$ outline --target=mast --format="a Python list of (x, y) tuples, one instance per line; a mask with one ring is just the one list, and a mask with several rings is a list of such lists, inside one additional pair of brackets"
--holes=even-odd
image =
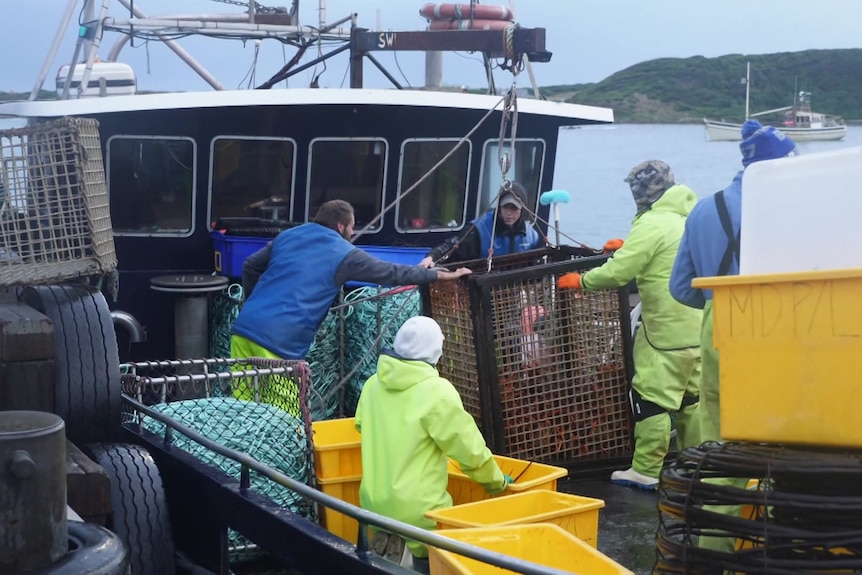
[(747, 121), (749, 118), (749, 105), (750, 83), (750, 61), (747, 63), (745, 85), (746, 83), (745, 106), (745, 120)]

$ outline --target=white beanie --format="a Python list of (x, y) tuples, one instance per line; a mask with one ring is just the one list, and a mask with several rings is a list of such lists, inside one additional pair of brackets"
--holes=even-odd
[(425, 361), (435, 366), (441, 357), (444, 337), (439, 324), (431, 318), (424, 316), (417, 316), (407, 320), (400, 328), (396, 335), (394, 342), (394, 352), (403, 359)]

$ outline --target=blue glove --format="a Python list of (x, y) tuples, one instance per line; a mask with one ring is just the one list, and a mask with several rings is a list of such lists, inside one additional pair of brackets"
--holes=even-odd
[(508, 486), (514, 482), (513, 478), (505, 473), (504, 476), (504, 480), (502, 486), (498, 488), (492, 490), (489, 486), (484, 486), (487, 492), (492, 495), (497, 495), (503, 493)]

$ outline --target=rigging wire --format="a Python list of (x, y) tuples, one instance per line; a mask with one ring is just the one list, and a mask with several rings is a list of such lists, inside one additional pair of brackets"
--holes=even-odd
[(416, 189), (454, 154), (460, 147), (466, 143), (469, 139), (484, 123), (505, 100), (504, 96), (488, 111), (470, 131), (457, 142), (455, 146), (411, 186), (402, 192), (374, 218), (360, 230), (355, 233), (351, 241), (353, 242), (377, 224), (387, 212), (397, 205), (405, 197)]
[(395, 63), (397, 68), (401, 74), (408, 88), (413, 88), (400, 66), (398, 59), (398, 50), (393, 51), (393, 55)]

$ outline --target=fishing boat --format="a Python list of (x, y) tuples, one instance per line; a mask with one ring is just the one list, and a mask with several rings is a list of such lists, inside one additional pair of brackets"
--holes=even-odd
[[(74, 336), (78, 370), (93, 363), (106, 368), (84, 378), (88, 392), (74, 396), (82, 407), (68, 413), (71, 440), (97, 413), (124, 414), (116, 435), (88, 436), (83, 441), (123, 441), (134, 446), (91, 453), (117, 479), (110, 460), (137, 467), (129, 490), (149, 493), (145, 506), (129, 505), (131, 522), (151, 534), (143, 543), (156, 549), (148, 573), (172, 573), (174, 542), (178, 567), (229, 574), (228, 528), (242, 532), (260, 548), (300, 572), (407, 573), (403, 568), (369, 554), (367, 540), (352, 541), (278, 505), (249, 486), (250, 473), (294, 491), (312, 503), (340, 513), (363, 525), (377, 526), (480, 561), (538, 575), (557, 573), (554, 569), (424, 532), (359, 509), (354, 501), (327, 495), (158, 411), (141, 386), (207, 383), (207, 395), (215, 394), (211, 382), (243, 381), (249, 377), (218, 358), (154, 361), (160, 358), (198, 358), (188, 311), (225, 284), (216, 279), (238, 279), (242, 258), (215, 250), (212, 224), (232, 220), (262, 236), (311, 219), (322, 202), (340, 197), (354, 204), (362, 249), (396, 248), (403, 254), (420, 253), (462, 229), (493, 202), (505, 177), (524, 183), (538, 227), (547, 235), (550, 207), (540, 201), (540, 191), (552, 188), (560, 128), (613, 123), (610, 109), (507, 96), (419, 90), (391, 89), (363, 89), (362, 66), (376, 50), (475, 50), (517, 72), (531, 62), (548, 61), (543, 30), (494, 25), (502, 30), (460, 29), (382, 33), (360, 29), (353, 14), (333, 24), (299, 26), (296, 0), (291, 11), (266, 10), (254, 1), (243, 15), (145, 18), (140, 3), (119, 2), (134, 14), (127, 19), (108, 16), (108, 2), (85, 2), (76, 52), (57, 78), (58, 100), (35, 101), (57, 49), (50, 53), (30, 100), (2, 104), (0, 115), (21, 119), (37, 130), (63, 118), (97, 120), (96, 146), (102, 153), (117, 271), (97, 279), (98, 289), (50, 285), (27, 293), (34, 306), (54, 317), (59, 350)], [(614, 421), (583, 429), (604, 437), (581, 445), (573, 428), (533, 441), (537, 418), (513, 431), (498, 416), (485, 431), (492, 443), (516, 431), (523, 450), (544, 449), (548, 458), (572, 452), (593, 463), (610, 453), (612, 465), (631, 454), (630, 412), (625, 396), (631, 344), (627, 294), (613, 291), (586, 298), (566, 298), (567, 306), (590, 304), (585, 322), (566, 326), (590, 343), (589, 356), (555, 366), (571, 387), (575, 374), (613, 402), (578, 396), (585, 409), (611, 409)], [(220, 82), (173, 42), (170, 37), (189, 33), (249, 39), (277, 38), (302, 48), (309, 38), (340, 41), (340, 46), (300, 67), (298, 58), (264, 83), (267, 88), (338, 53), (350, 51), (350, 89), (222, 90)], [(193, 93), (127, 94), (133, 75), (114, 63), (130, 34), (164, 41), (217, 90)], [(486, 276), (490, 281), (515, 281), (531, 339), (515, 342), (513, 362), (543, 354), (540, 314), (563, 302), (552, 291), (536, 289), (555, 275), (608, 257), (579, 258), (555, 248), (527, 256), (552, 267), (508, 277)], [(18, 136), (23, 160), (6, 164), (3, 179), (21, 202), (54, 170), (24, 170), (21, 162), (51, 160)], [(478, 356), (492, 350), (478, 335), (472, 347), (447, 337), (455, 366), (475, 366)], [(172, 442), (177, 433), (235, 466), (233, 475)], [(466, 292), (453, 300), (459, 307), (459, 334), (470, 334), (475, 317)], [(305, 373), (300, 365), (261, 366), (254, 370), (254, 378)], [(105, 32), (123, 33), (104, 62), (95, 58)], [(535, 386), (537, 409), (552, 409), (575, 396), (543, 402), (544, 387)], [(653, 514), (655, 497), (634, 493), (618, 499), (638, 502)], [(547, 413), (564, 427), (579, 424), (567, 414)], [(79, 4), (72, 0), (63, 16), (65, 29)], [(465, 393), (475, 394), (475, 377), (466, 372)], [(646, 536), (627, 555), (641, 557)], [(469, 395), (474, 410), (490, 400)], [(600, 527), (610, 541), (617, 529)], [(80, 321), (62, 323), (70, 313)], [(336, 28), (350, 21), (349, 31)]]
[[(749, 114), (750, 64), (748, 64), (746, 76), (746, 93), (745, 118), (775, 117), (773, 124), (797, 142), (814, 141), (831, 141), (844, 139), (847, 127), (839, 116), (822, 114), (811, 110), (811, 92), (799, 91), (795, 94), (793, 105)], [(741, 141), (741, 123), (703, 119), (707, 136), (710, 141)]]
[[(62, 67), (57, 100), (12, 102), (0, 106), (0, 116), (26, 118), (31, 124), (65, 116), (94, 118), (99, 121), (122, 289), (112, 307), (136, 328), (122, 330), (124, 361), (173, 356), (175, 351), (173, 319), (153, 312), (165, 298), (149, 286), (153, 276), (180, 274), (208, 274), (213, 272), (212, 222), (234, 218), (255, 218), (261, 228), (308, 221), (322, 202), (338, 198), (350, 201), (356, 209), (357, 230), (365, 226), (359, 245), (413, 247), (432, 247), (462, 228), (489, 205), (501, 181), (499, 155), (509, 152), (514, 159), (509, 176), (526, 183), (531, 209), (545, 222), (550, 210), (538, 202), (539, 191), (552, 188), (559, 128), (563, 126), (612, 123), (614, 114), (608, 109), (521, 98), (517, 110), (517, 130), (500, 141), (500, 122), (510, 114), (499, 96), (427, 90), (362, 89), (362, 61), (376, 62), (371, 51), (424, 49), (430, 39), (442, 49), (502, 44), (497, 31), (443, 31), (388, 33), (345, 31), (324, 22), (317, 37), (342, 43), (315, 63), (351, 49), (351, 89), (296, 88), (99, 96), (107, 83), (98, 73), (116, 74), (117, 66), (99, 67), (96, 58), (97, 43), (79, 42), (87, 57), (70, 73)], [(215, 16), (186, 16), (180, 19), (94, 19), (96, 38), (110, 30), (125, 32), (110, 53), (117, 57), (131, 29), (138, 35), (150, 28), (154, 39), (170, 30), (249, 38), (277, 37), (292, 41), (312, 32), (287, 14), (254, 14), (255, 24), (229, 15), (213, 26)], [(402, 201), (396, 199), (457, 145), (438, 174), (445, 173), (445, 185), (433, 177)], [(512, 30), (537, 62), (548, 54), (528, 29)], [(186, 53), (183, 57), (215, 86), (221, 84)], [(308, 64), (276, 74), (266, 86), (308, 68)], [(377, 44), (382, 37), (396, 40)]]

